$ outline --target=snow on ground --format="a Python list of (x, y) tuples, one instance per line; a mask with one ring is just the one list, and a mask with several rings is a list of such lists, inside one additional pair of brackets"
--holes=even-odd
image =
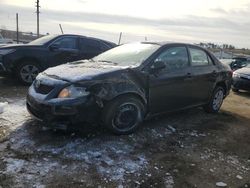
[[(50, 174), (68, 174), (80, 171), (85, 174), (94, 169), (100, 178), (105, 182), (116, 182), (123, 185), (126, 176), (133, 176), (140, 177), (147, 168), (148, 160), (144, 152), (136, 152), (136, 142), (142, 138), (134, 135), (129, 135), (129, 143), (127, 138), (121, 137), (97, 137), (90, 139), (80, 137), (76, 138), (72, 137), (60, 140), (60, 142), (41, 143), (37, 141), (31, 129), (37, 126), (37, 122), (32, 120), (25, 107), (25, 100), (6, 99), (4, 110), (0, 117), (3, 123), (1, 126), (5, 127), (9, 135), (9, 140), (0, 147), (0, 151), (9, 148), (13, 153), (0, 157), (5, 165), (5, 170), (1, 169), (0, 173), (12, 178), (17, 187), (30, 185), (31, 180), (37, 183), (31, 185), (37, 187), (43, 187), (43, 177), (50, 178)], [(162, 138), (172, 133), (175, 129), (171, 127), (162, 128), (158, 130), (153, 129), (149, 129), (148, 134), (155, 138)], [(51, 130), (42, 130), (40, 126), (36, 131), (40, 134), (51, 134)], [(171, 187), (173, 180), (172, 176), (167, 176), (165, 183)], [(26, 160), (27, 156), (32, 156), (32, 160)], [(71, 161), (69, 165), (66, 161)]]
[(29, 115), (26, 109), (25, 104), (25, 100), (16, 100), (6, 99), (6, 102), (2, 103), (2, 112), (0, 115), (0, 119), (4, 120), (5, 121), (9, 123), (5, 124), (3, 125), (5, 126), (9, 126), (7, 127), (13, 130), (22, 124), (22, 122), (26, 121), (29, 117)]

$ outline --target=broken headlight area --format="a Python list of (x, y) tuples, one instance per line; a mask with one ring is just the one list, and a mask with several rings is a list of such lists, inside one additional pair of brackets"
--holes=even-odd
[(73, 85), (72, 85), (67, 87), (63, 89), (62, 89), (58, 95), (58, 98), (76, 98), (88, 96), (91, 93), (85, 90), (87, 89), (84, 87), (77, 87)]

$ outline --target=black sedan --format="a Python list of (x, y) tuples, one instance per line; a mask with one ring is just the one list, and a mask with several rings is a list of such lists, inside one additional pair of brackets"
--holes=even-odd
[(46, 68), (56, 66), (65, 63), (82, 59), (88, 59), (93, 57), (99, 54), (116, 46), (115, 44), (107, 41), (95, 38), (88, 37), (77, 35), (50, 35), (40, 38), (25, 45), (13, 45), (5, 46), (0, 48), (0, 75), (16, 75), (19, 80), (24, 84), (31, 84), (32, 82), (38, 74), (40, 72), (46, 69)]
[(244, 68), (238, 70), (233, 73), (233, 84), (232, 89), (234, 92), (238, 92), (239, 90), (243, 90), (250, 91), (250, 65), (249, 65)]
[(27, 109), (34, 117), (53, 126), (58, 123), (67, 127), (80, 122), (96, 123), (101, 122), (114, 132), (118, 134), (132, 133), (144, 119), (165, 112), (174, 111), (199, 106), (203, 106), (206, 112), (217, 113), (222, 105), (223, 99), (230, 93), (232, 73), (229, 67), (219, 62), (211, 53), (204, 49), (194, 45), (174, 43), (142, 43), (138, 43), (126, 44), (112, 49), (99, 55), (93, 59), (74, 62), (49, 69), (44, 72), (39, 74), (37, 78), (29, 89), (27, 100)]

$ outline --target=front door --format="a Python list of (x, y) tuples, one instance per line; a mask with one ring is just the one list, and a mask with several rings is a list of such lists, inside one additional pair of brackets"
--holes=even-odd
[(149, 108), (152, 113), (158, 113), (166, 111), (171, 111), (183, 108), (190, 105), (191, 89), (192, 81), (192, 77), (189, 64), (189, 58), (187, 49), (185, 45), (178, 45), (176, 46), (169, 47), (165, 49), (156, 57), (151, 66), (153, 69), (155, 63), (159, 62), (163, 62), (165, 64), (165, 68), (162, 69), (157, 72), (150, 73), (149, 78)]
[(79, 55), (78, 42), (77, 37), (72, 37), (68, 36), (70, 37), (63, 37), (58, 39), (50, 45), (50, 55), (49, 66), (54, 66), (74, 61), (79, 60)]

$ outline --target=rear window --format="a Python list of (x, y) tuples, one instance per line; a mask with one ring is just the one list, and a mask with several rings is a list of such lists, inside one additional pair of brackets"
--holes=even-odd
[(191, 59), (191, 65), (194, 66), (206, 66), (212, 63), (212, 61), (210, 57), (208, 56), (206, 52), (200, 49), (193, 48), (189, 48)]
[(54, 44), (58, 45), (59, 48), (64, 49), (77, 49), (77, 41), (76, 37), (64, 37), (60, 38), (53, 43)]
[(80, 47), (81, 51), (88, 52), (99, 52), (104, 51), (104, 47), (103, 46), (100, 42), (101, 41), (91, 39), (83, 38), (81, 38), (80, 41)]

